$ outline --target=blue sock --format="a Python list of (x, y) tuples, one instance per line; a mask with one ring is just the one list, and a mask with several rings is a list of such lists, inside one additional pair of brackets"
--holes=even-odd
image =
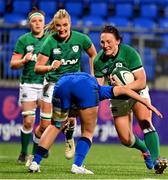
[(34, 161), (38, 164), (40, 164), (41, 161), (44, 156), (44, 155), (48, 153), (48, 150), (40, 146), (38, 146), (36, 154), (34, 156), (33, 161)]
[(74, 160), (74, 164), (78, 165), (76, 166), (80, 166), (82, 165), (85, 158), (91, 146), (91, 142), (88, 138), (84, 137), (81, 137), (78, 141), (76, 147), (75, 155)]

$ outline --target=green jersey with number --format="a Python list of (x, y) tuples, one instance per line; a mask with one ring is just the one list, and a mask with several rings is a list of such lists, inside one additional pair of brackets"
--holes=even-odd
[(136, 50), (128, 45), (124, 44), (121, 44), (120, 43), (118, 52), (115, 57), (106, 57), (102, 49), (97, 55), (94, 61), (94, 72), (96, 77), (99, 78), (104, 77), (108, 77), (108, 76), (112, 71), (115, 67), (122, 67), (122, 66), (126, 67), (132, 71), (136, 70), (142, 67), (142, 62), (140, 56)]
[(87, 51), (86, 50), (91, 47), (92, 43), (89, 37), (86, 35), (82, 33), (74, 31), (72, 31), (70, 37), (65, 41), (61, 40), (57, 35), (57, 33), (54, 33), (49, 36), (48, 37), (45, 41), (40, 51), (40, 53), (44, 55), (49, 57), (48, 65), (49, 64), (51, 65), (54, 60), (58, 60), (62, 62), (61, 66), (57, 69), (55, 71), (51, 71), (45, 75), (46, 79), (46, 80), (50, 82), (55, 82), (59, 79), (61, 75), (65, 73), (76, 72), (81, 71), (80, 66), (80, 62), (83, 50)]
[(16, 45), (14, 51), (16, 53), (22, 54), (23, 56), (27, 54), (29, 52), (33, 52), (33, 55), (32, 60), (26, 63), (23, 68), (22, 74), (20, 79), (22, 84), (24, 83), (35, 84), (43, 84), (44, 76), (45, 75), (40, 75), (35, 73), (34, 71), (34, 67), (37, 60), (37, 56), (43, 43), (47, 36), (47, 34), (44, 34), (44, 36), (40, 38), (38, 38), (34, 37), (32, 33), (30, 32), (21, 36), (16, 43)]

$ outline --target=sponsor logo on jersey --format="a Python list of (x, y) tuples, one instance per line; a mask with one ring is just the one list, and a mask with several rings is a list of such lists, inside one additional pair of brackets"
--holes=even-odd
[(79, 47), (80, 46), (76, 45), (72, 47), (72, 49), (74, 52), (78, 52), (79, 51)]
[(26, 48), (27, 52), (33, 51), (34, 50), (34, 46), (32, 45), (28, 45)]
[(69, 60), (61, 59), (62, 65), (69, 65), (67, 64), (71, 65), (76, 64), (78, 61), (78, 59), (73, 59)]
[(60, 48), (57, 48), (53, 49), (53, 54), (61, 54), (61, 49)]

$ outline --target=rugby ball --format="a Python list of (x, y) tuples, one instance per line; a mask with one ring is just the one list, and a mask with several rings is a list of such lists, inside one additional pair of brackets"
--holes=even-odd
[(128, 68), (124, 67), (117, 67), (111, 72), (113, 73), (111, 73), (114, 78), (115, 76), (116, 81), (117, 80), (120, 85), (125, 85), (130, 83), (134, 81), (134, 76), (133, 74)]

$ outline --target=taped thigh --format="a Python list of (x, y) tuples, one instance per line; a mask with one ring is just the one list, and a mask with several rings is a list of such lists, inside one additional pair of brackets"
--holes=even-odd
[(28, 116), (35, 117), (35, 109), (33, 110), (22, 111), (22, 116), (24, 117)]
[(41, 112), (40, 115), (40, 119), (47, 120), (47, 121), (51, 121), (52, 113), (47, 113)]

